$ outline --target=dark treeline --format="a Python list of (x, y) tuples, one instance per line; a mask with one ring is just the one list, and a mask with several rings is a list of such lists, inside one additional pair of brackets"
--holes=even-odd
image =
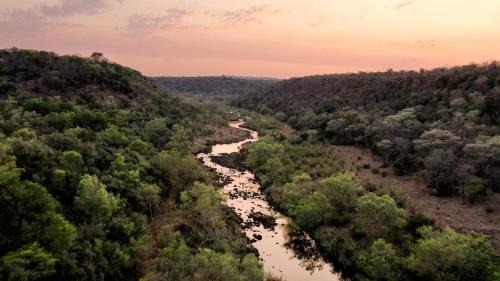
[(245, 94), (253, 94), (265, 90), (269, 86), (277, 82), (276, 80), (259, 78), (243, 78), (223, 76), (215, 76), (213, 77), (158, 77), (152, 78), (155, 83), (160, 86), (169, 91), (193, 95), (199, 95), (205, 98), (226, 99)]
[(234, 215), (222, 202), (220, 192), (212, 186), (213, 178), (192, 155), (194, 139), (211, 135), (215, 126), (226, 126), (228, 117), (213, 107), (194, 106), (159, 90), (138, 72), (108, 61), (97, 53), (88, 58), (28, 50), (0, 50), (0, 207), (0, 280), (139, 280), (263, 280), (263, 272), (258, 259), (253, 255)]
[(391, 163), (399, 176), (421, 171), (425, 177), (426, 184), (439, 195), (443, 196), (462, 191), (471, 203), (500, 190), (500, 65), (495, 62), (490, 64), (416, 71), (345, 74), (295, 78), (276, 83), (271, 88), (256, 95), (248, 95), (237, 100), (236, 105), (273, 115), (278, 119), (286, 122), (299, 131), (302, 139), (325, 141), (330, 143), (365, 147), (382, 156), (387, 164)]

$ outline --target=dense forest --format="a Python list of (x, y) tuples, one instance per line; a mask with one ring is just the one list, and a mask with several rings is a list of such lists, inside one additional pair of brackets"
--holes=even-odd
[[(440, 197), (461, 196), (464, 204), (484, 204), (498, 206), (500, 185), (500, 66), (496, 63), (431, 70), (328, 75), (289, 79), (277, 83), (261, 93), (239, 97), (232, 104), (268, 115), (288, 124), (297, 131), (291, 137), (272, 129), (277, 123), (269, 118), (249, 121), (247, 125), (269, 136), (248, 148), (247, 166), (253, 170), (261, 181), (270, 200), (292, 218), (298, 229), (308, 232), (328, 259), (347, 277), (353, 280), (499, 280), (500, 268), (498, 255), (487, 236), (462, 230), (458, 232), (441, 224), (437, 226), (434, 219), (414, 210), (415, 202), (408, 201), (406, 195), (395, 189), (360, 178), (357, 174), (366, 169), (380, 177), (394, 177), (387, 171), (392, 170), (395, 176), (415, 175), (424, 179), (430, 193)], [(382, 159), (382, 165), (373, 167), (357, 159), (341, 157), (340, 146), (349, 145), (371, 150)], [(483, 212), (486, 216), (499, 209), (487, 207)], [(351, 165), (355, 166), (354, 173), (345, 171)], [(498, 232), (494, 231), (491, 238), (498, 240)]]
[(460, 193), (470, 202), (482, 200), (500, 191), (500, 65), (494, 62), (489, 64), (416, 71), (409, 71), (328, 75), (296, 78), (279, 82), (257, 95), (248, 95), (237, 100), (233, 104), (275, 116), (298, 130), (301, 138), (342, 145), (353, 145), (370, 149), (382, 157), (387, 165), (392, 164), (398, 176), (419, 172), (424, 176), (427, 186), (440, 196), (447, 196)]
[(263, 91), (278, 81), (276, 79), (254, 78), (219, 76), (215, 76), (213, 77), (156, 77), (152, 78), (157, 85), (169, 91), (198, 96), (202, 96), (204, 99), (209, 98), (221, 100), (225, 100), (233, 98), (240, 95), (248, 94), (252, 94)]
[[(334, 264), (336, 270), (340, 271), (343, 277), (356, 281), (369, 280), (387, 281), (408, 280), (417, 281), (500, 280), (500, 259), (488, 236), (473, 232), (459, 232), (446, 226), (437, 225), (434, 220), (422, 213), (415, 211), (413, 204), (403, 193), (386, 185), (380, 185), (370, 181), (363, 181), (358, 174), (359, 170), (370, 169), (366, 164), (356, 167), (355, 172), (347, 171), (346, 167), (352, 164), (341, 156), (338, 146), (316, 141), (304, 140), (298, 135), (286, 133), (277, 121), (265, 116), (248, 121), (246, 125), (266, 135), (259, 141), (247, 147), (245, 163), (258, 177), (269, 200), (279, 209), (292, 218), (291, 231), (291, 247), (303, 248), (300, 238), (304, 230), (312, 237), (326, 259)], [(361, 163), (360, 159), (354, 159), (352, 163)], [(376, 173), (385, 173), (377, 168)], [(380, 177), (391, 177), (384, 174)]]
[(262, 269), (233, 214), (223, 203), (220, 192), (212, 185), (215, 181), (212, 173), (204, 169), (192, 154), (204, 145), (195, 146), (196, 140), (201, 137), (210, 138), (218, 126), (225, 127), (230, 117), (215, 107), (190, 104), (161, 90), (138, 72), (108, 61), (98, 52), (87, 58), (75, 56), (59, 56), (53, 53), (29, 50), (9, 49), (0, 51), (0, 185), (0, 280), (7, 280), (171, 280), (263, 280)]

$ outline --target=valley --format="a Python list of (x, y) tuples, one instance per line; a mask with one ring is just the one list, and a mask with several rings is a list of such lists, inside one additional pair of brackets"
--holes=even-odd
[[(249, 132), (250, 137), (239, 142), (226, 144), (217, 144), (212, 147), (211, 152), (207, 154), (203, 153), (196, 156), (207, 166), (223, 176), (229, 178), (229, 182), (221, 188), (228, 199), (224, 202), (233, 209), (243, 221), (243, 225), (248, 225), (245, 230), (247, 237), (252, 241), (252, 245), (257, 249), (265, 271), (275, 276), (288, 281), (299, 281), (308, 279), (321, 281), (326, 280), (340, 280), (329, 264), (325, 263), (316, 248), (312, 246), (309, 250), (308, 256), (301, 259), (300, 253), (296, 253), (286, 245), (290, 242), (289, 226), (290, 219), (276, 211), (269, 204), (260, 192), (260, 187), (252, 173), (248, 171), (240, 171), (223, 166), (212, 159), (226, 154), (239, 153), (242, 146), (259, 140), (257, 132), (241, 128), (245, 121), (241, 120), (229, 124), (230, 127), (237, 128)], [(262, 223), (254, 217), (255, 213), (270, 218), (272, 223)], [(310, 237), (303, 237), (304, 241), (310, 240)], [(317, 259), (310, 258), (310, 254)]]
[(497, 280), (500, 273), (498, 207), (498, 122), (496, 65), (455, 68), (452, 73), (438, 70), (420, 73), (395, 72), (272, 80), (232, 78), (150, 78), (97, 55), (86, 58), (32, 50), (10, 49), (0, 52), (0, 88), (2, 92), (0, 134), (0, 201), (2, 205), (0, 237), (0, 280), (178, 280), (193, 281), (216, 280), (353, 280), (437, 280)]

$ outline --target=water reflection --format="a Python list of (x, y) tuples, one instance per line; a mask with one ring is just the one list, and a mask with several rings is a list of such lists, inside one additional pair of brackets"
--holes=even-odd
[(290, 225), (288, 228), (288, 240), (285, 244), (285, 247), (293, 252), (294, 257), (300, 260), (303, 267), (310, 271), (314, 272), (316, 270), (322, 270), (325, 263), (324, 264), (323, 258), (316, 246), (315, 242), (303, 231), (299, 230), (295, 228)]
[(229, 154), (239, 152), (244, 144), (257, 141), (258, 137), (257, 132), (240, 127), (245, 123), (242, 121), (230, 123), (230, 126), (248, 131), (251, 135), (248, 139), (235, 143), (214, 145), (210, 153), (202, 153), (197, 156), (205, 165), (215, 170), (221, 177), (222, 188), (226, 195), (226, 204), (234, 209), (243, 221), (242, 225), (248, 238), (259, 253), (265, 271), (289, 281), (331, 281), (340, 280), (339, 275), (333, 271), (332, 267), (323, 261), (315, 249), (313, 241), (304, 232), (289, 231), (290, 219), (272, 208), (260, 191), (260, 186), (251, 171), (230, 168), (223, 165), (216, 159), (223, 159)]

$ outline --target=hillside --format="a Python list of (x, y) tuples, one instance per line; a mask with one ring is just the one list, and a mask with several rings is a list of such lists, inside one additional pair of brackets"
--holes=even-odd
[[(228, 117), (216, 109), (191, 104), (159, 89), (137, 71), (108, 61), (99, 54), (86, 58), (75, 56), (62, 56), (42, 51), (10, 49), (0, 51), (0, 206), (0, 280), (139, 280), (188, 280), (192, 275), (207, 280), (226, 274), (224, 280), (254, 280), (263, 274), (260, 266), (231, 211), (223, 204), (219, 193), (213, 185), (215, 179), (193, 156), (196, 138), (210, 138), (216, 128), (227, 124)], [(230, 272), (212, 272), (212, 266), (223, 266), (228, 261), (238, 268)]]
[(268, 90), (255, 95), (248, 95), (236, 101), (236, 105), (271, 114), (302, 132), (302, 138), (331, 142), (335, 144), (352, 145), (369, 148), (394, 165), (396, 174), (401, 175), (423, 170), (427, 185), (439, 195), (449, 195), (461, 190), (472, 202), (500, 189), (500, 91), (500, 67), (496, 62), (486, 65), (472, 65), (450, 68), (442, 68), (431, 70), (373, 73), (344, 74), (295, 78), (277, 83)]
[(265, 90), (269, 86), (277, 82), (275, 79), (255, 78), (237, 77), (216, 76), (212, 77), (156, 77), (152, 78), (157, 85), (169, 91), (187, 94), (202, 95), (205, 97), (220, 98), (230, 98), (236, 96), (247, 94), (251, 94)]
[(155, 86), (137, 71), (109, 61), (99, 53), (94, 53), (89, 59), (76, 56), (59, 56), (54, 53), (42, 51), (11, 49), (9, 50), (1, 50), (0, 54), (2, 66), (0, 70), (1, 82), (1, 89), (8, 93), (6, 90), (13, 90), (15, 86), (22, 93), (26, 92), (46, 96), (56, 93), (63, 96), (79, 94), (91, 91), (101, 95), (108, 93), (114, 96), (132, 99), (138, 99), (140, 95), (145, 97), (154, 92)]

